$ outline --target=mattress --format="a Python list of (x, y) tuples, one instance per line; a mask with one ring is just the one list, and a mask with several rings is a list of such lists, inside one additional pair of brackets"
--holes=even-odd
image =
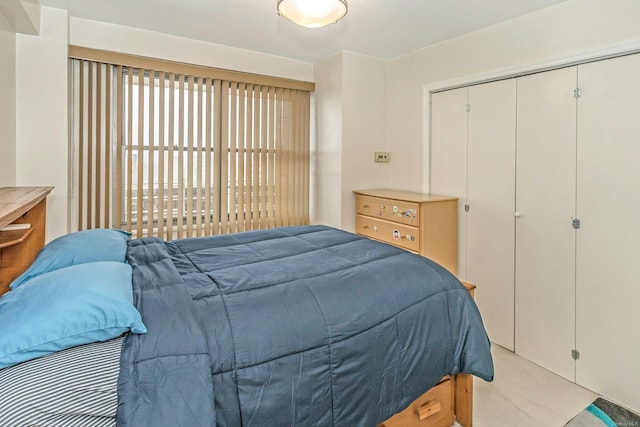
[(0, 370), (0, 427), (115, 427), (116, 423), (115, 419), (117, 404), (117, 383), (120, 355), (123, 337), (111, 340), (84, 345), (65, 350)]

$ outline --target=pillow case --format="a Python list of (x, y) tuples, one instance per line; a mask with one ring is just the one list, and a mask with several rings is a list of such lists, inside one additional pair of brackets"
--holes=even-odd
[(111, 339), (119, 336), (125, 332), (146, 333), (146, 328), (142, 321), (141, 316), (132, 303), (132, 270), (129, 264), (114, 262), (94, 262), (67, 267), (37, 276), (18, 288), (7, 293), (0, 298), (0, 369), (64, 349), (83, 344)]
[(41, 250), (31, 266), (10, 284), (10, 289), (15, 289), (32, 278), (51, 271), (70, 266), (89, 262), (108, 261), (125, 262), (126, 258), (127, 242), (130, 237), (130, 233), (121, 230), (109, 229), (93, 229), (66, 234), (50, 242)]

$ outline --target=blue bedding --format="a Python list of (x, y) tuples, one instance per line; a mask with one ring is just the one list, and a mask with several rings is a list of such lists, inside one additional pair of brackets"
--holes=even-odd
[(389, 245), (325, 226), (302, 226), (165, 242), (154, 237), (130, 241), (127, 258), (133, 267), (134, 302), (142, 314), (149, 333), (128, 335), (122, 348), (117, 421), (119, 426), (374, 426), (402, 409), (446, 375), (467, 372), (490, 381), (494, 377), (488, 339), (474, 301), (456, 278), (434, 262)]

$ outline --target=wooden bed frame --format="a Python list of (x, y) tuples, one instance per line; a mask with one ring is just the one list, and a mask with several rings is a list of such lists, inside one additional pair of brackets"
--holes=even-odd
[[(30, 228), (12, 231), (0, 231), (0, 296), (8, 291), (9, 284), (31, 264), (44, 244), (46, 218), (46, 197), (54, 187), (0, 187), (0, 229), (10, 224), (30, 224)], [(468, 374), (459, 374), (445, 377), (439, 383), (410, 404), (407, 408), (380, 424), (379, 427), (450, 427), (455, 420), (464, 427), (472, 427), (473, 376)], [(474, 296), (475, 285), (463, 282), (467, 290)]]

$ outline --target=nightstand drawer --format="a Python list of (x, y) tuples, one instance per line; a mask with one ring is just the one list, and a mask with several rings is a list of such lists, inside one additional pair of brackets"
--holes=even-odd
[(416, 252), (420, 251), (419, 232), (417, 228), (366, 216), (360, 215), (356, 215), (356, 233), (369, 237)]
[(393, 200), (382, 198), (363, 196), (356, 196), (356, 214), (364, 215), (404, 224), (415, 226), (419, 223), (419, 204), (406, 201)]

